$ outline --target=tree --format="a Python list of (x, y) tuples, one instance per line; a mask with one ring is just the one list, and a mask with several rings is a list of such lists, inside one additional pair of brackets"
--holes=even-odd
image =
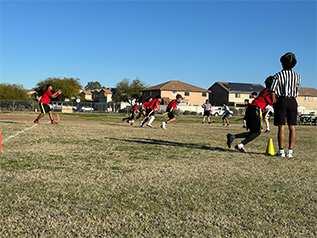
[(66, 98), (70, 100), (72, 100), (73, 97), (78, 96), (80, 91), (82, 87), (80, 83), (78, 78), (74, 79), (75, 78), (62, 78), (64, 79), (52, 77), (54, 78), (48, 78), (37, 83), (36, 87), (34, 89), (38, 94), (40, 97), (46, 89), (46, 85), (48, 84), (52, 84), (53, 88), (52, 93), (55, 93), (58, 89), (62, 90), (62, 94), (57, 97), (56, 99), (60, 101), (64, 101)]
[(103, 88), (101, 84), (99, 83), (101, 82), (95, 81), (90, 81), (90, 83), (89, 81), (85, 87), (85, 89), (96, 90), (94, 89), (99, 89)]
[(116, 88), (117, 93), (112, 97), (112, 100), (115, 102), (119, 102), (124, 101), (122, 102), (127, 102), (132, 105), (134, 100), (136, 100), (140, 98), (141, 96), (141, 90), (145, 88), (145, 84), (142, 82), (137, 78), (135, 79), (131, 82), (130, 79), (124, 78), (121, 82), (117, 83)]
[(30, 99), (29, 95), (27, 94), (22, 85), (18, 84), (13, 84), (3, 83), (1, 84), (0, 85), (0, 99), (5, 100), (26, 100)]

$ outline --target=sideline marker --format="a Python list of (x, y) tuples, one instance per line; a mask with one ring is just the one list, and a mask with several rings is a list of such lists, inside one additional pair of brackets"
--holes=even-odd
[(267, 146), (266, 155), (274, 155), (275, 153), (273, 143), (272, 138), (269, 138), (268, 145)]
[(57, 121), (60, 121), (60, 117), (58, 113), (56, 114), (57, 118)]

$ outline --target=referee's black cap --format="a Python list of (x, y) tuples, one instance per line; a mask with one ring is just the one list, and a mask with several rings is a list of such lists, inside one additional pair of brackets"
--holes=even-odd
[(289, 52), (285, 54), (280, 58), (280, 61), (284, 70), (285, 68), (286, 70), (291, 69), (296, 65), (297, 61), (294, 53), (290, 52)]

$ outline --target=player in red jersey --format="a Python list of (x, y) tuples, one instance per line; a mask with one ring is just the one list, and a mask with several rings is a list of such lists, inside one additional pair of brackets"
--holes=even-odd
[(147, 97), (149, 98), (146, 98), (144, 103), (142, 105), (141, 110), (140, 110), (138, 115), (137, 116), (133, 121), (133, 122), (137, 120), (143, 115), (145, 118), (146, 114), (146, 109), (151, 101), (152, 101), (152, 97)]
[(269, 89), (271, 85), (273, 77), (271, 76), (265, 80), (266, 88), (262, 90), (258, 96), (248, 105), (245, 116), (246, 123), (247, 129), (250, 129), (250, 132), (246, 132), (238, 134), (227, 134), (227, 144), (230, 149), (231, 145), (234, 139), (239, 138), (246, 138), (241, 142), (234, 147), (241, 152), (246, 152), (243, 146), (250, 142), (256, 138), (261, 134), (261, 126), (262, 112), (264, 112), (267, 105), (271, 105), (272, 107), (272, 102)]
[(154, 121), (155, 117), (154, 115), (156, 110), (157, 111), (160, 112), (160, 108), (159, 107), (161, 97), (159, 94), (157, 97), (150, 102), (146, 110), (146, 117), (141, 121), (140, 125), (142, 128), (148, 119), (149, 119), (149, 123), (148, 121), (147, 126), (152, 127), (152, 122)]
[(53, 118), (53, 114), (51, 109), (49, 105), (48, 106), (49, 102), (50, 104), (51, 98), (55, 98), (63, 92), (60, 90), (53, 94), (51, 91), (53, 90), (53, 86), (52, 84), (48, 84), (47, 86), (46, 84), (46, 91), (44, 92), (40, 101), (40, 105), (41, 113), (33, 122), (39, 124), (39, 121), (47, 112), (51, 120), (51, 124), (58, 124)]
[(139, 112), (138, 110), (138, 106), (139, 104), (137, 100), (136, 102), (132, 108), (130, 109), (131, 115), (132, 116), (127, 117), (122, 119), (122, 122), (126, 120), (127, 120), (127, 122), (128, 124), (130, 120), (131, 121), (131, 125), (133, 125), (134, 120), (135, 112), (137, 113)]
[(177, 104), (181, 102), (183, 98), (182, 97), (180, 94), (177, 94), (176, 99), (173, 100), (169, 102), (169, 103), (167, 107), (166, 111), (168, 114), (169, 119), (165, 122), (163, 120), (161, 127), (162, 129), (166, 129), (166, 124), (167, 124), (176, 120), (175, 115), (175, 109), (177, 105)]

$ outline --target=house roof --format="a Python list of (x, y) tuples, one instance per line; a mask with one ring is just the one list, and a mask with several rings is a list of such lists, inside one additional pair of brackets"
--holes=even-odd
[(182, 91), (201, 92), (208, 92), (210, 91), (196, 86), (179, 81), (175, 80), (171, 80), (173, 81), (170, 81), (160, 84), (150, 87), (144, 89), (141, 91), (152, 91), (156, 90), (167, 91)]
[(87, 95), (98, 94), (102, 91), (106, 92), (108, 94), (112, 94), (112, 93), (111, 89), (106, 88), (106, 89), (105, 88), (101, 89), (93, 89), (95, 90), (90, 89), (86, 89), (81, 92)]
[(316, 97), (317, 95), (317, 89), (313, 88), (303, 87), (302, 87), (298, 88), (299, 97), (300, 96), (312, 96)]
[(85, 94), (86, 95), (92, 95), (92, 92), (91, 91), (93, 90), (89, 89), (84, 89), (84, 91), (83, 89), (81, 93)]
[(258, 92), (264, 89), (265, 87), (260, 84), (242, 83), (221, 82), (216, 82), (208, 89), (210, 90), (216, 84), (217, 84), (223, 88), (227, 91), (242, 92)]

